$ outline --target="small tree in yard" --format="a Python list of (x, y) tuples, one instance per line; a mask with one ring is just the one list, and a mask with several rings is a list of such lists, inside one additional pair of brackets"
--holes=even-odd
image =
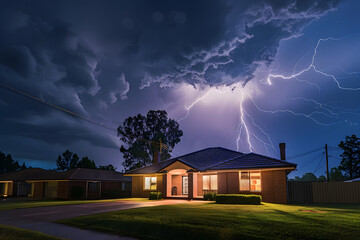
[(124, 161), (123, 165), (126, 170), (131, 170), (145, 166), (151, 163), (155, 151), (159, 151), (159, 147), (152, 144), (152, 142), (158, 142), (160, 140), (170, 148), (165, 149), (161, 149), (161, 161), (165, 160), (170, 158), (170, 153), (176, 144), (180, 142), (180, 139), (183, 133), (179, 128), (179, 124), (173, 119), (169, 119), (166, 111), (162, 110), (154, 111), (152, 110), (148, 112), (146, 116), (139, 114), (133, 117), (128, 117), (118, 128), (118, 135), (120, 139), (125, 145), (121, 146), (120, 150), (123, 154)]
[(351, 179), (355, 178), (360, 177), (360, 139), (355, 135), (350, 136), (346, 136), (345, 141), (341, 141), (339, 145), (338, 146), (343, 149), (343, 153), (341, 154), (342, 160), (338, 169), (345, 172), (347, 177)]

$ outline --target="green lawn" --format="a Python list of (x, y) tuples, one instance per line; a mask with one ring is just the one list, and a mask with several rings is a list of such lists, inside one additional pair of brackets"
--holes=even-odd
[(115, 199), (97, 200), (57, 200), (37, 201), (33, 200), (13, 201), (12, 200), (8, 201), (5, 200), (1, 201), (0, 199), (0, 211), (2, 210), (15, 209), (23, 208), (42, 207), (50, 206), (65, 205), (81, 204), (90, 203), (113, 202), (120, 201), (148, 201), (148, 199), (144, 198), (123, 198), (119, 199)]
[(35, 231), (27, 230), (15, 227), (4, 225), (0, 225), (0, 239), (3, 240), (26, 240), (30, 239), (35, 240), (59, 240), (62, 238), (59, 238), (51, 236)]
[(78, 227), (127, 236), (133, 236), (142, 239), (333, 239), (350, 240), (360, 239), (360, 205), (335, 205), (331, 206), (321, 205), (286, 205), (265, 203), (261, 205), (224, 205), (209, 203), (203, 204), (185, 204), (151, 207), (126, 210), (86, 216), (56, 221)]

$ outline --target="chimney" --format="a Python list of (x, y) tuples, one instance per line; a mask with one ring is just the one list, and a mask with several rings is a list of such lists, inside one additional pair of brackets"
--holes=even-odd
[(284, 161), (286, 160), (285, 153), (285, 143), (279, 143), (280, 153), (280, 159)]
[(160, 162), (161, 154), (159, 151), (155, 151), (154, 153), (153, 164), (159, 163)]

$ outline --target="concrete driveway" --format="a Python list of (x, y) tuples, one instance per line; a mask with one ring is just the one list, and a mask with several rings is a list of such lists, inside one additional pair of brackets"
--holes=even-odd
[(135, 201), (123, 201), (111, 202), (93, 203), (73, 205), (69, 205), (42, 207), (20, 209), (6, 210), (0, 211), (0, 224), (10, 225), (27, 229), (39, 231), (51, 235), (68, 239), (87, 240), (98, 239), (105, 240), (120, 239), (124, 240), (134, 238), (122, 237), (115, 235), (102, 233), (94, 231), (80, 229), (60, 224), (52, 223), (52, 221), (68, 218), (81, 216), (105, 212), (129, 209), (133, 208), (175, 204), (186, 203), (194, 204), (201, 203), (200, 201), (176, 200), (162, 200), (160, 201), (137, 202)]

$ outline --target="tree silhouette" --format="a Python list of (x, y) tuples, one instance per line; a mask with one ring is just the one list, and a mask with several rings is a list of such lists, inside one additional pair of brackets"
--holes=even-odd
[(149, 165), (152, 161), (154, 152), (159, 151), (159, 147), (152, 144), (148, 140), (155, 142), (159, 142), (159, 139), (170, 148), (168, 149), (161, 149), (161, 161), (171, 158), (170, 153), (176, 144), (180, 142), (180, 139), (183, 133), (179, 128), (179, 124), (173, 119), (169, 119), (166, 111), (162, 110), (155, 111), (151, 109), (146, 116), (139, 114), (133, 117), (128, 117), (118, 128), (118, 135), (120, 139), (125, 145), (121, 146), (120, 150), (123, 154), (124, 161), (123, 165), (126, 171)]
[(4, 172), (8, 172), (15, 171), (25, 168), (26, 168), (25, 164), (24, 162), (22, 166), (19, 165), (18, 161), (15, 161), (13, 160), (11, 155), (10, 154), (6, 155), (4, 152), (3, 154), (0, 150), (0, 173)]
[(96, 169), (96, 165), (94, 161), (95, 160), (91, 160), (86, 156), (84, 157), (78, 162), (77, 167), (79, 168), (83, 168)]
[(106, 166), (99, 166), (98, 169), (105, 170), (109, 170), (114, 171), (117, 169), (112, 165), (110, 164)]
[(346, 136), (345, 141), (341, 141), (339, 145), (338, 146), (343, 149), (343, 153), (341, 154), (342, 160), (338, 169), (344, 171), (349, 178), (352, 179), (359, 177), (360, 177), (360, 139), (355, 135), (350, 136)]
[(63, 154), (59, 155), (58, 158), (56, 162), (57, 166), (57, 169), (61, 171), (68, 170), (72, 169), (77, 167), (79, 159), (79, 157), (75, 154), (71, 152), (68, 150), (66, 150)]
[(345, 180), (344, 179), (343, 173), (337, 168), (335, 166), (333, 169), (332, 167), (329, 173), (329, 180), (332, 182), (336, 182)]

